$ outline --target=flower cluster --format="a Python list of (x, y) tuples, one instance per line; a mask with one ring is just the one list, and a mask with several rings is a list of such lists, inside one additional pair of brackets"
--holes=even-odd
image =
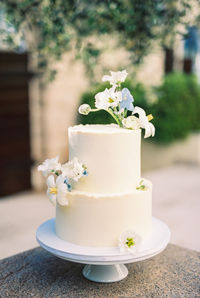
[(64, 164), (59, 163), (59, 157), (57, 157), (50, 159), (45, 160), (42, 164), (38, 166), (38, 171), (41, 171), (44, 177), (48, 177), (47, 180), (47, 194), (51, 202), (55, 205), (57, 200), (60, 205), (64, 206), (68, 205), (67, 193), (72, 190), (72, 184), (77, 181), (83, 176), (88, 176), (87, 168), (84, 164), (80, 163), (76, 157)]
[(133, 253), (133, 254), (138, 252), (140, 248), (142, 241), (141, 237), (134, 232), (135, 231), (129, 230), (121, 234), (118, 245), (120, 250), (120, 252), (124, 252), (129, 251), (127, 252)]
[[(127, 88), (121, 88), (121, 84), (125, 81), (128, 74), (126, 70), (114, 72), (110, 71), (111, 75), (107, 75), (103, 76), (102, 81), (109, 81), (111, 85), (110, 89), (106, 88), (103, 92), (100, 92), (95, 95), (95, 109), (92, 109), (88, 104), (84, 104), (79, 107), (79, 113), (85, 115), (89, 114), (91, 112), (102, 110), (106, 110), (115, 120), (119, 126), (128, 129), (137, 129), (141, 128), (145, 129), (144, 139), (155, 135), (155, 129), (154, 125), (150, 121), (154, 118), (151, 114), (147, 116), (145, 112), (142, 108), (133, 105), (134, 99), (130, 92)], [(130, 117), (127, 112), (131, 113)], [(137, 113), (138, 117), (135, 117)]]

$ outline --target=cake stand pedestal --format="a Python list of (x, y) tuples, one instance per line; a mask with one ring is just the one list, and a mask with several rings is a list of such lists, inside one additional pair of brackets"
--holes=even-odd
[(128, 274), (128, 270), (126, 266), (122, 264), (114, 264), (112, 265), (87, 265), (83, 268), (82, 273), (84, 277), (92, 281), (97, 282), (101, 282), (106, 283), (119, 281), (125, 278)]
[(82, 272), (84, 277), (95, 282), (107, 283), (119, 281), (125, 278), (128, 274), (128, 268), (123, 264), (127, 264), (144, 260), (152, 257), (158, 254), (164, 250), (169, 242), (170, 238), (170, 231), (167, 225), (161, 221), (155, 218), (152, 219), (152, 232), (150, 236), (143, 241), (139, 252), (132, 254), (129, 252), (121, 253), (117, 247), (110, 247), (100, 248), (81, 246), (70, 243), (60, 239), (55, 232), (55, 218), (46, 221), (38, 227), (36, 234), (36, 238), (41, 247), (58, 257), (69, 261), (86, 264)]

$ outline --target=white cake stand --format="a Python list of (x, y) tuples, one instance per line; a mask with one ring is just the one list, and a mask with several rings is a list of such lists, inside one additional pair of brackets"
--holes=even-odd
[(92, 281), (106, 283), (119, 281), (125, 278), (128, 274), (128, 270), (125, 264), (141, 261), (152, 257), (158, 254), (164, 250), (169, 242), (170, 238), (170, 231), (167, 225), (161, 221), (155, 218), (152, 219), (152, 233), (142, 244), (139, 252), (132, 254), (128, 252), (122, 254), (117, 247), (97, 248), (92, 247), (80, 246), (67, 242), (58, 238), (55, 232), (55, 218), (46, 221), (38, 227), (36, 234), (36, 238), (41, 247), (58, 257), (69, 261), (86, 264), (82, 272), (84, 277)]

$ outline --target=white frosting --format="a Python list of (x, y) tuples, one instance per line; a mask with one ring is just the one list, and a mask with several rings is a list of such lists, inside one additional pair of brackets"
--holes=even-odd
[(69, 129), (75, 131), (75, 132), (79, 132), (96, 133), (111, 133), (109, 134), (118, 133), (126, 133), (124, 134), (130, 133), (130, 130), (129, 130), (122, 128), (115, 124), (102, 125), (98, 124), (89, 125), (89, 124), (84, 125), (80, 124), (81, 125), (72, 126), (74, 127), (69, 127)]
[(74, 189), (91, 193), (105, 193), (103, 194), (115, 193), (130, 192), (134, 190), (140, 181), (140, 155), (141, 131), (140, 129), (134, 130), (125, 129), (113, 124), (109, 125), (80, 125), (68, 128), (69, 146), (69, 158), (70, 160), (76, 157), (87, 166), (89, 175), (87, 177), (83, 177), (74, 185)]
[(152, 204), (151, 200), (152, 186), (149, 181), (144, 181), (148, 184), (148, 189), (144, 191), (140, 190), (136, 190), (128, 193), (108, 194), (94, 194), (77, 191), (73, 191), (68, 194), (69, 206), (64, 207), (57, 204), (56, 211), (56, 232), (59, 237), (64, 240), (80, 245), (100, 247), (109, 246), (117, 246), (120, 235), (127, 230), (133, 230), (143, 238), (147, 236), (151, 231), (151, 219), (152, 221), (151, 208)]
[(141, 129), (134, 130), (124, 129), (116, 125), (81, 125), (70, 127), (68, 131), (69, 139), (69, 159), (78, 158), (78, 160), (86, 165), (88, 169), (88, 176), (80, 178), (78, 182), (73, 185), (73, 190), (67, 194), (69, 206), (62, 206), (57, 203), (56, 210), (56, 234), (62, 239), (79, 245), (101, 247), (117, 246), (120, 235), (128, 230), (132, 230), (137, 234), (144, 238), (151, 232), (151, 226), (152, 186), (150, 182), (145, 179), (144, 183), (147, 187), (147, 190), (137, 190), (136, 188), (141, 180), (140, 173), (140, 157)]

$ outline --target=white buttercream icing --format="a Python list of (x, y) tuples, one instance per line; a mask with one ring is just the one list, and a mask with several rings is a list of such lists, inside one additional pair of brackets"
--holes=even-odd
[(64, 207), (57, 204), (56, 211), (56, 234), (62, 239), (79, 245), (100, 247), (109, 246), (117, 246), (120, 235), (125, 231), (132, 229), (143, 238), (147, 236), (151, 231), (151, 222), (152, 218), (151, 209), (152, 204), (151, 197), (151, 183), (149, 182), (149, 188), (145, 191), (136, 191), (132, 193), (120, 194), (99, 195), (95, 194), (90, 194), (78, 191), (71, 191), (68, 195), (69, 206)]
[(74, 187), (74, 189), (87, 192), (96, 193), (114, 193), (129, 192), (134, 190), (140, 181), (140, 155), (141, 131), (140, 129), (134, 130), (123, 129), (116, 125), (112, 124), (113, 125), (79, 125), (74, 127), (70, 127), (68, 131), (69, 141), (69, 158), (70, 160), (76, 157), (87, 165), (88, 172), (88, 176), (80, 179)]
[(119, 133), (129, 134), (133, 133), (134, 135), (134, 131), (133, 130), (129, 130), (125, 128), (119, 127), (118, 125), (114, 124), (103, 125), (95, 124), (91, 125), (87, 124), (85, 125), (79, 124), (81, 125), (72, 126), (74, 127), (69, 127), (69, 131), (79, 132), (88, 133), (110, 133), (108, 134)]

